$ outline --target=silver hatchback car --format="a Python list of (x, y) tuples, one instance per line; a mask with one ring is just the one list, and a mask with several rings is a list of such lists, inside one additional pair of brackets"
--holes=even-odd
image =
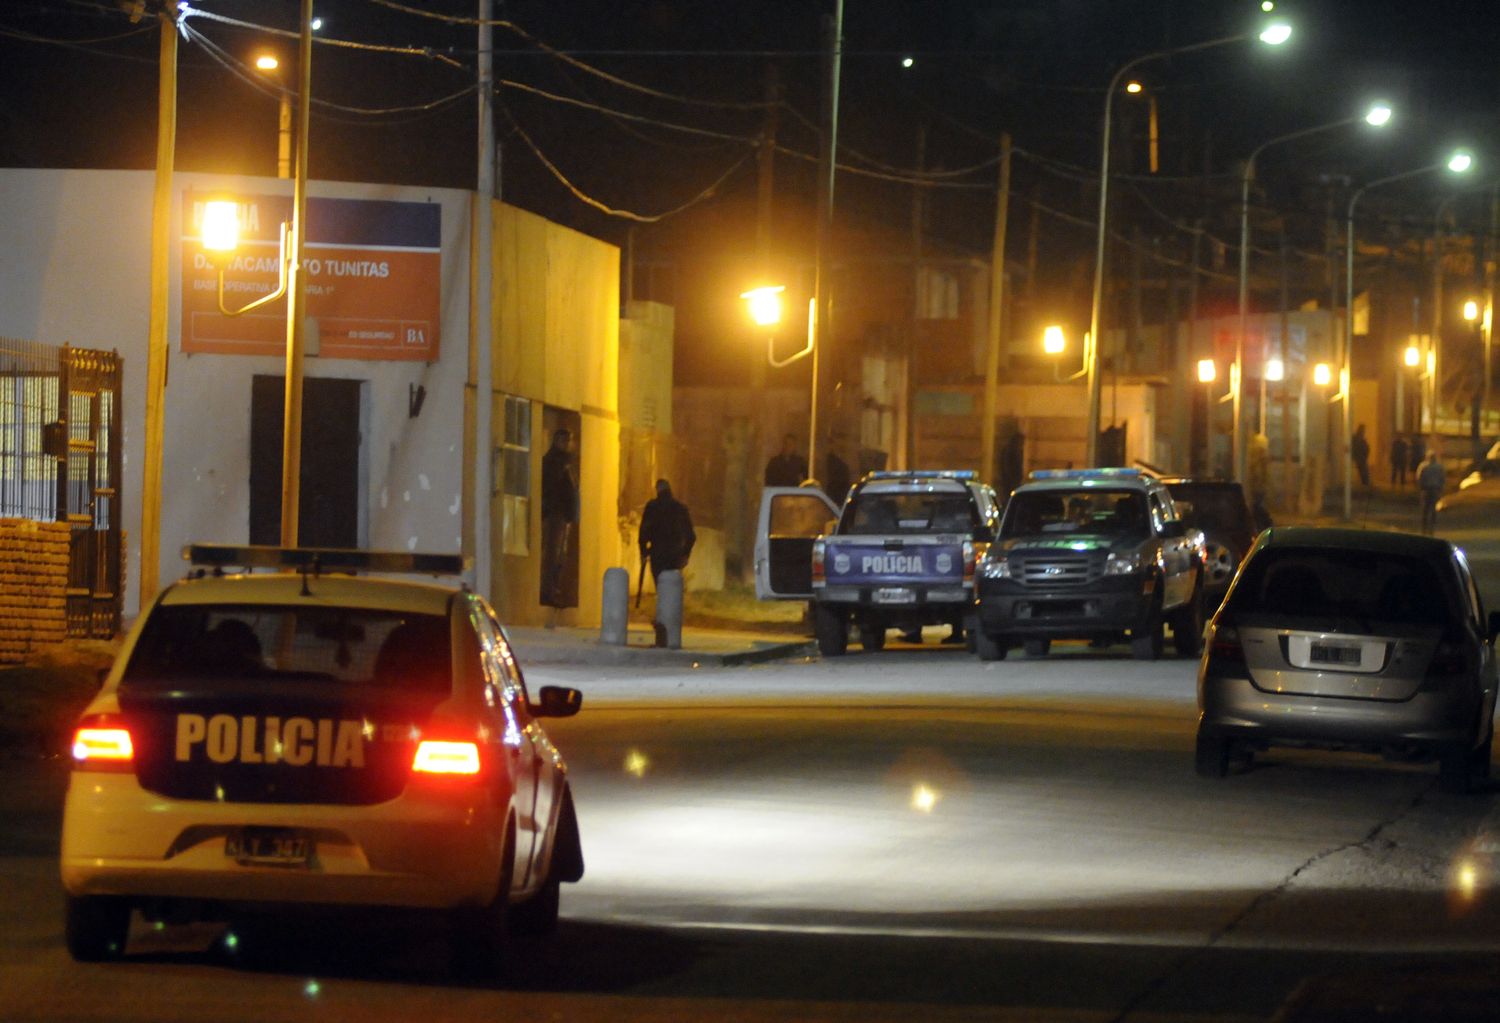
[(1199, 722), (1194, 763), (1199, 776), (1224, 777), (1231, 762), (1274, 746), (1299, 746), (1378, 753), (1394, 759), (1439, 761), (1442, 788), (1466, 792), (1488, 776), (1496, 695), (1495, 636), (1500, 630), (1500, 613), (1487, 618), (1463, 552), (1448, 542), (1418, 535), (1330, 528), (1292, 527), (1266, 530), (1253, 547), (1209, 628), (1198, 680)]

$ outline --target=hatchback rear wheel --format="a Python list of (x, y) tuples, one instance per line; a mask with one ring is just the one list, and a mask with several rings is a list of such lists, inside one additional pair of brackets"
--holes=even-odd
[(97, 962), (121, 957), (124, 953), (131, 915), (131, 904), (124, 899), (116, 897), (68, 895), (66, 900), (65, 931), (66, 946), (73, 959), (80, 962)]
[(1200, 725), (1197, 733), (1195, 747), (1195, 772), (1199, 777), (1222, 778), (1227, 775), (1232, 747), (1231, 741), (1220, 733)]

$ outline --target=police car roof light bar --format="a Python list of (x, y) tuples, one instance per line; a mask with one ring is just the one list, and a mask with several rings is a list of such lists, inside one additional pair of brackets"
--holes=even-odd
[(1077, 480), (1096, 479), (1142, 479), (1145, 475), (1140, 469), (1124, 467), (1105, 467), (1107, 468), (1033, 470), (1029, 475), (1030, 480), (1060, 480), (1073, 479)]
[(868, 472), (863, 479), (869, 480), (876, 479), (881, 480), (911, 478), (973, 480), (977, 478), (977, 473), (973, 470), (881, 470)]
[(451, 576), (462, 575), (470, 559), (454, 554), (373, 551), (333, 548), (288, 548), (260, 545), (189, 544), (183, 548), (183, 558), (192, 565), (220, 569), (228, 567), (287, 569), (316, 574), (325, 571), (365, 572)]

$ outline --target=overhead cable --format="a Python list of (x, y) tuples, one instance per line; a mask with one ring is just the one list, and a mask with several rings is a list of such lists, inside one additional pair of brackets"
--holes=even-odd
[[(365, 43), (319, 36), (314, 36), (314, 42), (333, 47), (427, 58), (463, 70), (468, 70), (462, 62), (428, 48)], [(180, 11), (179, 24), (185, 27), (188, 18), (199, 18), (288, 38), (300, 38), (300, 33), (249, 22), (193, 7), (186, 7)]]
[(681, 205), (656, 214), (643, 214), (613, 207), (589, 195), (572, 182), (543, 152), (530, 136), (508, 113), (513, 128), (536, 157), (561, 184), (580, 201), (609, 216), (641, 223), (655, 223), (682, 212), (713, 196), (722, 184), (749, 161), (754, 154), (750, 152), (733, 164), (709, 186)]
[(543, 42), (514, 22), (504, 19), (483, 19), (437, 13), (392, 0), (368, 0), (373, 4), (412, 15), (457, 25), (498, 27), (513, 33), (538, 49), (580, 70), (609, 82), (614, 85), (662, 100), (692, 105), (725, 109), (754, 110), (764, 109), (770, 105), (770, 101), (741, 101), (711, 100), (671, 93), (635, 82), (610, 73), (578, 59)]

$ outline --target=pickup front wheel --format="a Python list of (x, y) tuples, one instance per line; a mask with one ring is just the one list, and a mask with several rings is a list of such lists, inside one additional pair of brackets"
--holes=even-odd
[(1006, 643), (986, 633), (976, 625), (971, 630), (969, 634), (974, 645), (974, 651), (981, 661), (996, 661), (1005, 659), (1008, 649)]
[(847, 650), (849, 634), (849, 622), (846, 613), (822, 604), (815, 605), (814, 622), (815, 633), (820, 654), (825, 657), (843, 656)]

